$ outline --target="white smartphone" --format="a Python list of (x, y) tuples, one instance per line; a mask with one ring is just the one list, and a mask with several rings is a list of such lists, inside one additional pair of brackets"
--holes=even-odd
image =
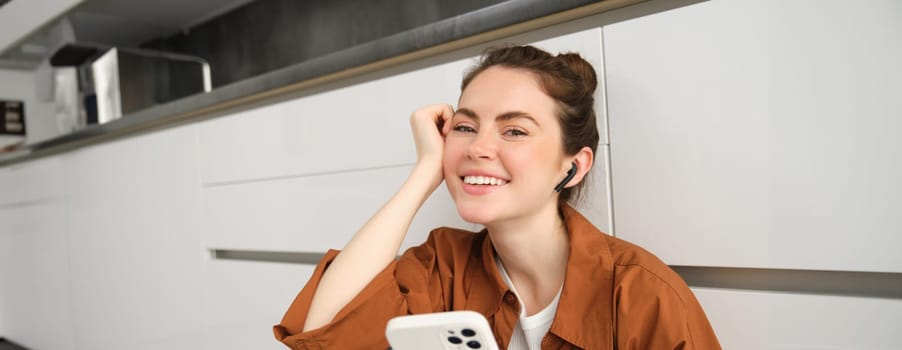
[(453, 311), (447, 312), (401, 316), (390, 319), (386, 329), (386, 336), (392, 350), (469, 350), (473, 349), (486, 350), (498, 350), (497, 344), (487, 320), (479, 313), (472, 311)]

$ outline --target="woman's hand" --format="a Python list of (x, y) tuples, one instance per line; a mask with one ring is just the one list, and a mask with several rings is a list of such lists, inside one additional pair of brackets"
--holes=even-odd
[(442, 162), (444, 143), (444, 137), (450, 129), (450, 120), (454, 113), (452, 106), (447, 104), (438, 104), (424, 107), (417, 110), (410, 117), (411, 126), (417, 150), (417, 165), (416, 172), (422, 172), (428, 176), (436, 187), (440, 184), (443, 178), (442, 169)]

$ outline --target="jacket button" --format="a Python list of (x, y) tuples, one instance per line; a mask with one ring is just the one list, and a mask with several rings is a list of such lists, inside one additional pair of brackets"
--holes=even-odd
[(504, 298), (506, 303), (513, 305), (516, 303), (516, 298), (511, 292), (507, 292)]

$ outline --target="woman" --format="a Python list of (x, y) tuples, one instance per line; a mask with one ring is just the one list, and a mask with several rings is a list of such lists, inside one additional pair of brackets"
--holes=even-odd
[[(329, 251), (274, 331), (278, 340), (295, 349), (386, 349), (384, 330), (388, 319), (399, 315), (471, 309), (487, 317), (501, 349), (717, 349), (719, 344), (697, 300), (679, 276), (651, 254), (635, 246), (602, 233), (567, 203), (577, 198), (592, 167), (599, 138), (594, 109), (595, 72), (591, 65), (574, 53), (554, 56), (531, 46), (498, 48), (486, 53), (478, 66), (464, 77), (457, 111), (446, 105), (433, 105), (418, 110), (410, 117), (417, 149), (417, 163), (401, 189), (367, 222), (341, 252)], [(396, 262), (394, 258), (417, 210), (444, 179), (462, 219), (486, 227), (478, 233), (449, 228), (435, 229), (424, 244), (407, 250)]]

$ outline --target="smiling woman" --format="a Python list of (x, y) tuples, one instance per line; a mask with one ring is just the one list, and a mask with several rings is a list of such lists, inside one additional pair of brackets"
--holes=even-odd
[[(464, 79), (457, 110), (448, 105), (433, 105), (418, 109), (410, 118), (417, 149), (417, 165), (399, 191), (364, 225), (342, 251), (329, 251), (274, 331), (278, 339), (292, 348), (385, 349), (388, 345), (383, 334), (388, 319), (401, 315), (473, 309), (486, 317), (501, 349), (716, 349), (720, 346), (697, 300), (679, 276), (649, 252), (629, 243), (606, 235), (571, 207), (590, 172), (599, 138), (594, 109), (595, 72), (591, 65), (575, 54), (552, 55), (529, 45), (491, 49)], [(486, 227), (478, 233), (448, 228), (435, 229), (424, 244), (410, 249), (394, 262), (394, 257), (419, 207), (444, 180), (462, 219)]]

